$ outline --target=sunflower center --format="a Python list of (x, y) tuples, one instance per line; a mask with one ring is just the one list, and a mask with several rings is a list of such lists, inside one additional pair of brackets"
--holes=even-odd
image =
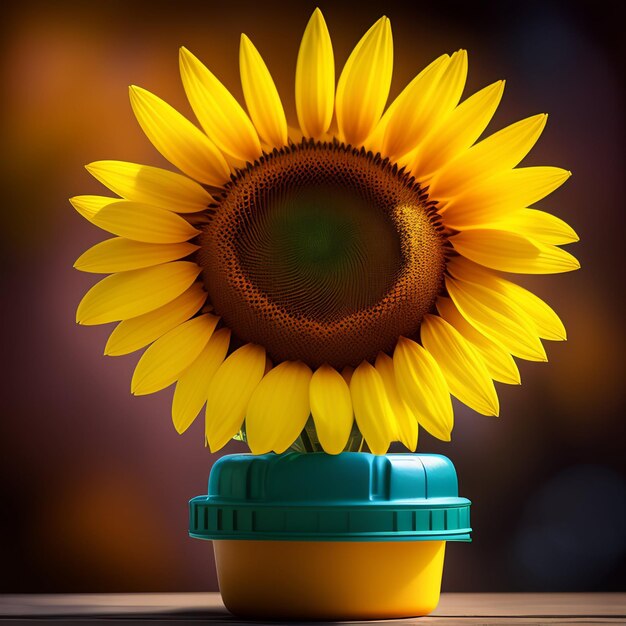
[(260, 161), (239, 172), (227, 186), (200, 238), (199, 262), (203, 269), (203, 280), (215, 310), (241, 341), (261, 344), (275, 363), (285, 360), (301, 360), (314, 368), (326, 362), (338, 368), (374, 358), (379, 351), (392, 351), (399, 336), (415, 334), (425, 313), (431, 310), (442, 287), (446, 244), (436, 211), (416, 182), (389, 162), (338, 143), (324, 144), (305, 141), (264, 156)]
[(253, 224), (242, 230), (238, 246), (241, 267), (255, 286), (284, 309), (316, 320), (329, 322), (344, 314), (375, 304), (392, 285), (401, 264), (400, 248), (392, 223), (363, 198), (340, 187), (334, 188), (330, 179), (321, 186), (304, 186), (299, 189), (285, 189), (272, 200), (260, 203), (268, 209), (259, 212)]

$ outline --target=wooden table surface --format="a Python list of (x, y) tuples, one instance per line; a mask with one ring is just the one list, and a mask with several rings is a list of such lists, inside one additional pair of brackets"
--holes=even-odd
[[(51, 622), (59, 624), (106, 624), (112, 626), (147, 624), (151, 626), (171, 625), (198, 622), (233, 625), (240, 624), (272, 624), (266, 621), (255, 622), (235, 618), (226, 611), (218, 593), (168, 593), (162, 594), (94, 594), (72, 595), (0, 595), (0, 626), (10, 624), (50, 626)], [(429, 624), (459, 626), (474, 624), (494, 625), (511, 624), (519, 625), (558, 624), (626, 624), (626, 594), (619, 593), (493, 594), (471, 594), (450, 593), (442, 595), (439, 607), (428, 617), (372, 622), (350, 622), (354, 624), (377, 623), (415, 625)]]

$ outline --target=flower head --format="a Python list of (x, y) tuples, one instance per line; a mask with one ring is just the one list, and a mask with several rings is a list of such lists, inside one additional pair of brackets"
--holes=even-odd
[(246, 439), (253, 453), (281, 452), (292, 446), (335, 453), (367, 445), (374, 453), (384, 453), (393, 440), (415, 450), (419, 425), (440, 439), (449, 440), (453, 424), (451, 394), (481, 414), (498, 415), (498, 400), (493, 381), (517, 385), (521, 381), (513, 356), (530, 360), (547, 360), (541, 339), (564, 340), (566, 331), (554, 311), (538, 297), (504, 277), (501, 273), (546, 274), (577, 269), (577, 260), (558, 246), (578, 240), (575, 232), (559, 218), (529, 207), (564, 183), (570, 172), (554, 167), (517, 167), (539, 138), (548, 116), (534, 115), (478, 141), (500, 102), (504, 84), (498, 81), (461, 101), (467, 72), (467, 52), (442, 55), (419, 73), (387, 108), (394, 57), (389, 19), (379, 19), (356, 45), (336, 81), (332, 42), (320, 10), (315, 10), (304, 33), (298, 55), (295, 82), (297, 128), (290, 127), (271, 74), (252, 42), (243, 34), (240, 49), (240, 73), (247, 112), (218, 79), (185, 47), (179, 53), (183, 86), (201, 129), (154, 94), (138, 87), (130, 87), (131, 104), (141, 127), (156, 149), (183, 173), (118, 161), (93, 162), (86, 168), (118, 197), (77, 196), (71, 202), (85, 218), (116, 236), (86, 251), (75, 263), (79, 270), (110, 274), (85, 294), (76, 316), (81, 325), (118, 321), (104, 352), (120, 356), (148, 346), (135, 369), (131, 391), (141, 396), (176, 383), (172, 414), (177, 431), (184, 432), (206, 404), (206, 440), (214, 451), (236, 436)]

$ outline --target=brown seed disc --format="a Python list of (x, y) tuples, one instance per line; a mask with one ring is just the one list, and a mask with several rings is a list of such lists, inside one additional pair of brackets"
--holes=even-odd
[(378, 351), (392, 351), (399, 336), (414, 334), (442, 288), (447, 243), (434, 204), (412, 178), (381, 157), (337, 143), (325, 144), (305, 140), (299, 144), (276, 150), (238, 173), (225, 188), (199, 238), (198, 262), (202, 267), (202, 278), (216, 313), (241, 341), (261, 344), (275, 364), (285, 360), (300, 360), (312, 367), (327, 363), (339, 369), (375, 358)]

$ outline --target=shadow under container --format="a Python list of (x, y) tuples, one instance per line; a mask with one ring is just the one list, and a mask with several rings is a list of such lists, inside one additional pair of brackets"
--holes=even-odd
[(226, 609), (240, 617), (306, 620), (386, 619), (427, 615), (439, 602), (446, 541), (470, 541), (469, 500), (458, 497), (457, 475), (452, 462), (444, 456), (424, 454), (392, 454), (377, 456), (366, 453), (347, 452), (339, 455), (290, 453), (258, 455), (244, 454), (225, 456), (217, 461), (210, 472), (208, 494), (191, 499), (189, 533), (192, 537), (213, 540), (219, 586)]

